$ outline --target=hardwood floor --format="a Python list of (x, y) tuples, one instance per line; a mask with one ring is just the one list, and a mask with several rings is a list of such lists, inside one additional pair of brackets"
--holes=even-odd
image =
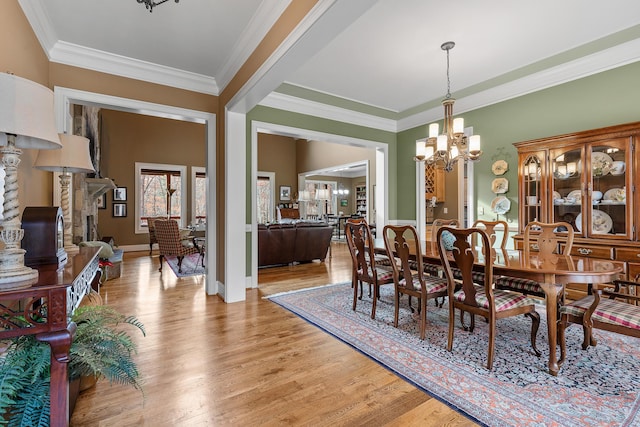
[(263, 269), (259, 273), (260, 289), (248, 290), (246, 302), (226, 304), (218, 296), (206, 296), (203, 277), (176, 278), (169, 268), (158, 271), (158, 256), (149, 257), (145, 252), (125, 253), (122, 277), (102, 284), (101, 293), (105, 302), (125, 314), (135, 315), (146, 325), (147, 337), (132, 331), (138, 344), (137, 360), (145, 381), (144, 394), (125, 385), (111, 385), (103, 379), (79, 396), (70, 426), (183, 426), (230, 425), (237, 426), (274, 425), (466, 426), (475, 424), (390, 372), (352, 348), (262, 297), (273, 293), (350, 280), (351, 261), (345, 243), (333, 243), (331, 261)]

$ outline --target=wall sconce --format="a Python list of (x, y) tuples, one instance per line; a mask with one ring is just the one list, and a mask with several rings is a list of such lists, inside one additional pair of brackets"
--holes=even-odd
[(3, 214), (0, 220), (0, 239), (4, 244), (4, 248), (0, 250), (0, 290), (29, 287), (38, 279), (38, 271), (24, 265), (25, 250), (20, 247), (24, 234), (20, 218), (18, 179), (18, 167), (23, 148), (32, 149), (58, 149), (62, 147), (55, 124), (53, 93), (49, 88), (23, 78), (7, 73), (0, 73), (0, 152), (2, 156), (1, 163), (5, 170)]

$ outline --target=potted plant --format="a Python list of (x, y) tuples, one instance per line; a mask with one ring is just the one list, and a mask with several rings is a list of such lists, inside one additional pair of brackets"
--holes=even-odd
[[(111, 382), (131, 385), (142, 391), (140, 374), (133, 357), (136, 351), (135, 345), (129, 334), (119, 326), (126, 324), (131, 325), (145, 334), (144, 325), (135, 316), (126, 316), (106, 305), (80, 307), (74, 311), (71, 320), (76, 323), (77, 327), (70, 351), (70, 360), (68, 368), (70, 381), (85, 376), (105, 377)], [(33, 335), (17, 337), (11, 341), (0, 361), (0, 424), (12, 426), (33, 425), (33, 426), (48, 425), (49, 417), (50, 348), (48, 344), (37, 341)]]

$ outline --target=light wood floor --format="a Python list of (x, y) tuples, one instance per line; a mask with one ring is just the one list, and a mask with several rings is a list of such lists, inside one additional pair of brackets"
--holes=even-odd
[(138, 343), (137, 361), (145, 380), (144, 394), (124, 385), (110, 385), (104, 380), (79, 396), (70, 426), (245, 426), (268, 425), (467, 426), (473, 423), (353, 349), (262, 297), (278, 292), (349, 280), (351, 263), (345, 243), (333, 243), (333, 258), (326, 262), (262, 269), (259, 274), (260, 289), (248, 290), (246, 302), (226, 304), (218, 296), (206, 296), (203, 277), (177, 279), (166, 264), (162, 273), (158, 272), (158, 255), (151, 257), (146, 253), (125, 253), (122, 278), (106, 281), (100, 290), (105, 302), (126, 314), (136, 315), (146, 326), (147, 336), (135, 335)]

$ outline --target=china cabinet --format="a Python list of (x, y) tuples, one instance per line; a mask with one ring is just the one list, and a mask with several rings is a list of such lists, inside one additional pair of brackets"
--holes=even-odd
[(640, 156), (637, 150), (637, 141), (640, 136), (640, 122), (515, 143), (518, 153), (519, 233), (515, 238), (516, 246), (522, 245), (522, 232), (527, 223), (536, 220), (546, 222), (566, 221), (572, 225), (576, 236), (571, 254), (608, 259), (622, 263), (629, 277), (634, 277), (640, 270), (640, 240), (637, 228), (637, 218), (640, 213), (640, 203), (635, 184), (639, 175)]

